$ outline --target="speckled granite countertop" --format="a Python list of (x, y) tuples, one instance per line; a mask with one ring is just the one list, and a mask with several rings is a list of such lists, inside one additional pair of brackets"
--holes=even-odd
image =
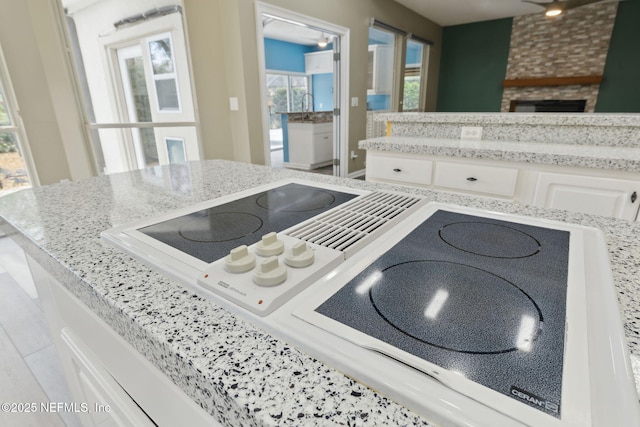
[(640, 172), (640, 148), (630, 147), (617, 147), (607, 146), (508, 141), (469, 140), (415, 137), (390, 136), (371, 139), (360, 141), (359, 148), (367, 150), (426, 155), (484, 159), (580, 167), (636, 172)]
[(576, 113), (492, 113), (480, 112), (450, 113), (445, 112), (433, 113), (409, 112), (407, 113), (389, 113), (379, 114), (375, 120), (399, 122), (428, 123), (435, 123), (439, 124), (450, 123), (479, 124), (522, 125), (576, 126), (619, 127), (629, 127), (640, 128), (640, 115), (633, 113), (612, 113), (608, 114)]
[(482, 127), (482, 139), (492, 141), (509, 141), (588, 145), (602, 145), (640, 148), (640, 114), (622, 114), (544, 113), (387, 113), (374, 116), (376, 121), (391, 122), (391, 136), (410, 136), (453, 139), (460, 139), (462, 127)]
[(428, 421), (230, 313), (209, 300), (198, 297), (178, 284), (102, 241), (99, 232), (112, 227), (289, 177), (293, 177), (363, 189), (387, 189), (424, 195), (431, 200), (601, 227), (606, 235), (626, 333), (638, 384), (640, 380), (640, 325), (638, 321), (640, 302), (640, 246), (637, 237), (640, 233), (640, 224), (561, 211), (552, 211), (482, 198), (345, 179), (225, 161), (207, 161), (167, 166), (22, 191), (0, 198), (0, 213), (3, 229), (65, 286), (195, 401), (225, 425), (428, 425)]

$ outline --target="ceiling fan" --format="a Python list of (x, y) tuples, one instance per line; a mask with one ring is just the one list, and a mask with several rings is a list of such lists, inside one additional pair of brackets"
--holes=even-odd
[(575, 8), (593, 3), (600, 2), (604, 0), (567, 0), (563, 1), (559, 0), (553, 0), (549, 2), (544, 1), (540, 2), (531, 0), (521, 0), (524, 2), (534, 4), (545, 8), (545, 16), (552, 17), (560, 15), (566, 10)]

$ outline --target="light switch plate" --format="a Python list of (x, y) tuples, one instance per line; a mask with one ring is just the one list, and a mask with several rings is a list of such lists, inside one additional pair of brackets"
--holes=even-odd
[(238, 98), (236, 97), (230, 97), (229, 100), (230, 110), (233, 111), (238, 111), (239, 109), (239, 105)]
[(351, 106), (353, 107), (357, 107), (359, 104), (359, 98), (357, 97), (352, 97), (351, 100)]

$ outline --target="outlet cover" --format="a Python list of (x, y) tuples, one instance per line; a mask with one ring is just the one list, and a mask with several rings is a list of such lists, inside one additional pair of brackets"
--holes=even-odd
[(469, 139), (478, 140), (482, 139), (482, 135), (483, 129), (482, 127), (462, 127), (461, 134), (461, 139)]
[(237, 97), (230, 97), (229, 100), (230, 110), (233, 111), (239, 111), (239, 101)]

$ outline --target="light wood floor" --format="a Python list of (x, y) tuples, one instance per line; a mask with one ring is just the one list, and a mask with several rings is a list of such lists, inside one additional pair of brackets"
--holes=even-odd
[[(43, 426), (60, 427), (70, 427), (81, 426), (74, 413), (41, 411), (41, 403), (54, 402), (72, 403), (52, 341), (37, 293), (29, 272), (24, 255), (18, 246), (7, 237), (0, 237), (0, 402), (3, 406), (0, 412), (0, 426), (17, 427), (39, 427)], [(22, 410), (25, 405), (35, 404), (36, 412), (26, 413), (7, 412), (5, 403), (10, 404), (10, 410)]]

